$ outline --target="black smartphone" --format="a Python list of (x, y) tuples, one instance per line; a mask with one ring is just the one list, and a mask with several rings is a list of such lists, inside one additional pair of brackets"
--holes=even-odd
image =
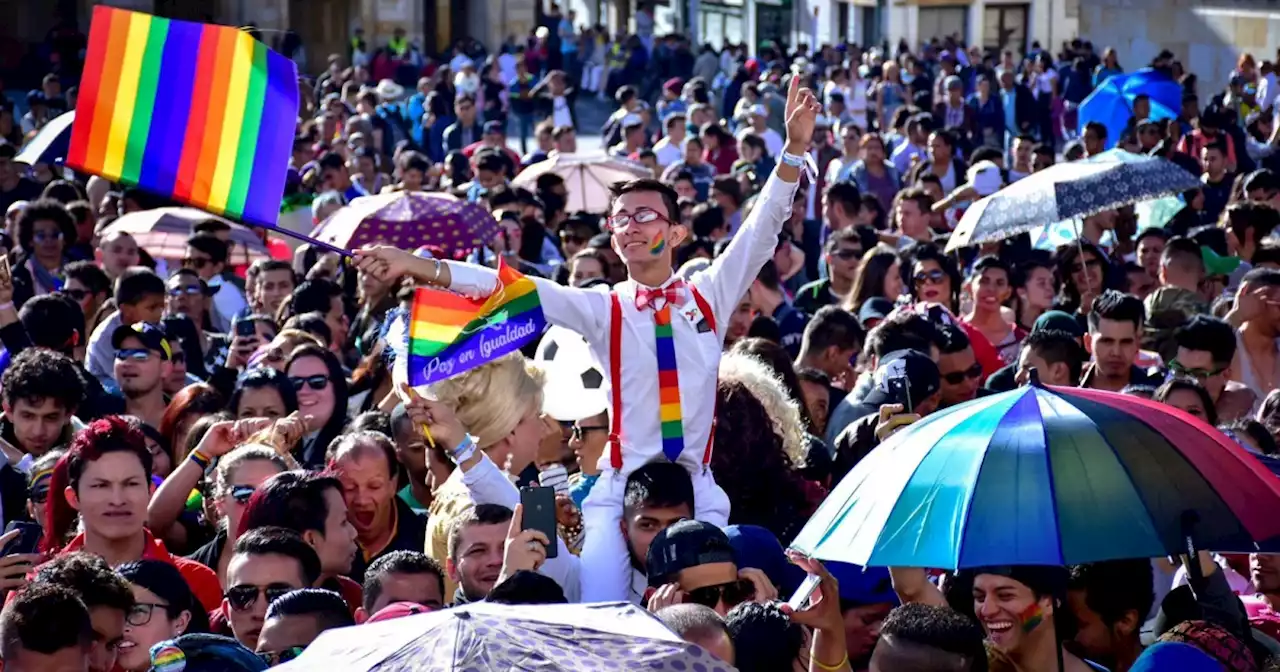
[(242, 337), (251, 337), (256, 335), (256, 326), (254, 321), (249, 319), (244, 319), (235, 321), (235, 334)]
[(913, 402), (910, 396), (907, 378), (904, 376), (892, 376), (887, 381), (888, 388), (892, 398), (898, 403), (903, 404), (905, 413), (914, 413)]
[(546, 558), (557, 558), (557, 526), (555, 492), (553, 487), (524, 487), (520, 492), (521, 504), (523, 508), (522, 530), (534, 529), (542, 532), (550, 542), (547, 548)]
[(40, 539), (42, 535), (42, 527), (36, 523), (25, 521), (11, 521), (5, 528), (4, 533), (7, 534), (15, 529), (20, 530), (19, 536), (6, 544), (4, 548), (0, 550), (0, 556), (14, 554), (31, 554), (37, 552)]

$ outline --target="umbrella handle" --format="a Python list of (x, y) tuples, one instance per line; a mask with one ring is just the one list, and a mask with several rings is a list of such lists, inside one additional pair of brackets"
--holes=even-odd
[[(283, 227), (267, 227), (272, 231), (288, 236), (338, 254), (344, 257), (349, 258), (353, 256), (351, 252), (347, 250), (331, 244)], [(257, 226), (253, 224), (246, 222), (246, 224)]]
[(1202, 571), (1198, 554), (1200, 549), (1196, 547), (1194, 529), (1199, 520), (1198, 514), (1193, 510), (1185, 510), (1181, 517), (1181, 528), (1187, 555), (1187, 561), (1188, 580), (1194, 592), (1199, 593), (1204, 589), (1205, 577)]

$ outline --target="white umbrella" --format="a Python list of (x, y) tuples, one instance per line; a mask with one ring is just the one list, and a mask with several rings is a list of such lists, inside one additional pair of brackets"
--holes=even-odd
[(297, 658), (275, 669), (290, 671), (342, 670), (346, 672), (453, 670), (474, 670), (478, 672), (502, 672), (521, 670), (600, 672), (606, 670), (704, 670), (708, 672), (732, 672), (735, 668), (674, 634), (651, 614), (629, 603), (511, 605), (481, 602), (435, 612), (325, 631)]
[(580, 211), (603, 213), (608, 210), (610, 198), (609, 188), (612, 184), (645, 177), (652, 177), (652, 173), (643, 165), (629, 160), (609, 156), (603, 153), (590, 154), (560, 154), (530, 166), (517, 175), (512, 184), (534, 190), (538, 176), (548, 173), (554, 173), (565, 180), (567, 195), (566, 212)]

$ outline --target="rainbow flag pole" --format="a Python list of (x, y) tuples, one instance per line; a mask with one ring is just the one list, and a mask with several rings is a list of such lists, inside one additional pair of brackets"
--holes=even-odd
[(541, 333), (546, 324), (534, 282), (500, 261), (498, 271), (499, 285), (489, 297), (473, 299), (447, 291), (421, 287), (416, 289), (410, 313), (408, 335), (408, 383), (415, 388), (457, 375), (519, 349)]
[[(66, 162), (73, 169), (143, 189), (210, 212), (289, 235), (295, 232), (276, 227), (292, 148), (299, 103), (296, 64), (238, 28), (175, 20), (99, 5), (94, 8), (77, 111)], [(345, 250), (296, 234), (307, 241), (347, 255)]]

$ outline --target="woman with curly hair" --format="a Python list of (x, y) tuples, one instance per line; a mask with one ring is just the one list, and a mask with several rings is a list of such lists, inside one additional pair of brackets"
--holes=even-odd
[(713, 453), (710, 465), (718, 483), (726, 492), (732, 504), (729, 523), (757, 525), (772, 531), (785, 547), (797, 535), (816, 507), (822, 493), (810, 490), (796, 468), (804, 462), (806, 440), (798, 404), (788, 396), (780, 381), (760, 359), (742, 352), (730, 352), (723, 357), (720, 363)]

